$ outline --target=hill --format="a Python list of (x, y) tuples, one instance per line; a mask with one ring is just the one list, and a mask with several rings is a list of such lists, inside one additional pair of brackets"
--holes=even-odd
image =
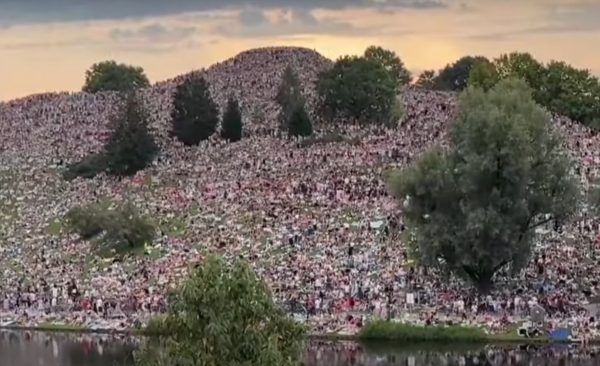
[[(110, 93), (91, 95), (83, 93), (39, 95), (0, 105), (0, 203), (0, 296), (7, 299), (11, 311), (0, 311), (0, 317), (35, 323), (48, 316), (23, 317), (21, 298), (34, 294), (39, 299), (51, 302), (53, 285), (60, 290), (51, 316), (72, 322), (117, 327), (119, 323), (92, 312), (81, 318), (81, 301), (90, 299), (127, 311), (127, 326), (144, 317), (144, 309), (159, 309), (169, 289), (183, 279), (189, 266), (216, 251), (228, 258), (244, 256), (272, 288), (278, 301), (293, 314), (320, 298), (320, 312), (331, 315), (309, 318), (314, 331), (325, 332), (346, 325), (344, 308), (348, 306), (348, 294), (354, 297), (354, 312), (372, 314), (374, 304), (384, 301), (382, 290), (386, 282), (398, 279), (396, 310), (403, 309), (404, 295), (409, 292), (417, 293), (422, 305), (441, 310), (444, 306), (443, 296), (469, 296), (459, 281), (412, 269), (401, 241), (392, 239), (385, 228), (403, 227), (394, 199), (388, 197), (382, 175), (386, 167), (406, 164), (432, 144), (442, 143), (456, 103), (455, 94), (410, 90), (405, 93), (406, 116), (395, 130), (348, 129), (348, 141), (306, 147), (261, 132), (272, 129), (276, 110), (272, 101), (280, 75), (289, 62), (299, 66), (308, 98), (314, 98), (314, 81), (318, 72), (331, 63), (311, 50), (292, 48), (271, 48), (248, 51), (204, 71), (221, 106), (230, 92), (238, 93), (245, 111), (263, 105), (264, 119), (252, 122), (253, 135), (235, 144), (207, 143), (188, 149), (166, 138), (171, 96), (175, 85), (190, 74), (159, 83), (144, 91), (145, 101), (151, 113), (152, 125), (164, 149), (153, 166), (132, 178), (116, 179), (101, 175), (92, 180), (63, 181), (59, 167), (100, 148), (106, 135), (108, 119), (117, 99)], [(541, 237), (544, 245), (535, 250), (538, 260), (527, 269), (525, 279), (498, 279), (511, 294), (520, 291), (523, 300), (539, 296), (540, 284), (550, 282), (569, 298), (568, 310), (578, 309), (586, 300), (586, 294), (597, 292), (599, 269), (594, 259), (600, 256), (595, 240), (599, 223), (583, 213), (580, 219), (560, 232), (550, 229)], [(93, 255), (89, 243), (63, 231), (61, 219), (71, 207), (107, 199), (132, 202), (153, 219), (161, 231), (148, 256), (132, 256), (122, 261), (105, 261)], [(577, 173), (585, 184), (596, 177), (600, 154), (598, 136), (584, 127), (560, 117), (554, 118), (578, 164)], [(75, 282), (82, 296), (70, 302), (66, 282)], [(494, 301), (509, 301), (505, 292), (492, 293)]]

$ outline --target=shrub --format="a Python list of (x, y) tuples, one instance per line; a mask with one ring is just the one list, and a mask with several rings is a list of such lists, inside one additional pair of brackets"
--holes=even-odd
[(94, 177), (98, 174), (106, 170), (106, 161), (104, 156), (102, 153), (98, 153), (87, 156), (79, 162), (69, 165), (62, 175), (65, 180), (72, 180), (78, 177), (81, 177), (86, 179), (90, 179)]
[(155, 228), (147, 218), (141, 215), (133, 205), (127, 204), (113, 208), (101, 204), (95, 203), (85, 206), (75, 207), (68, 212), (65, 218), (70, 231), (78, 233), (83, 240), (95, 239), (94, 246), (96, 251), (103, 255), (122, 255), (152, 242), (155, 234)]
[(441, 325), (431, 326), (420, 326), (401, 323), (396, 323), (378, 320), (366, 324), (361, 330), (359, 334), (360, 339), (366, 341), (374, 340), (383, 341), (424, 342), (487, 342), (488, 336), (482, 328), (458, 326), (445, 326)]

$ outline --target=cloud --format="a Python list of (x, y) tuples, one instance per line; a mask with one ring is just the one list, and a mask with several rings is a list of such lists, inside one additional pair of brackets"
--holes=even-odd
[(158, 23), (153, 23), (136, 28), (118, 28), (112, 29), (109, 33), (110, 38), (117, 41), (139, 41), (143, 42), (147, 41), (153, 43), (171, 43), (181, 41), (193, 35), (198, 30), (194, 27), (185, 27), (175, 26), (168, 28)]
[(110, 20), (153, 17), (203, 11), (222, 10), (247, 8), (266, 9), (282, 8), (299, 9), (337, 9), (355, 7), (379, 7), (424, 9), (447, 6), (443, 0), (286, 0), (142, 0), (80, 0), (76, 1), (70, 0), (2, 0), (0, 15), (0, 26), (56, 22)]
[(222, 36), (229, 36), (247, 38), (278, 37), (284, 37), (295, 35), (330, 34), (356, 35), (364, 35), (372, 32), (372, 30), (354, 26), (350, 23), (342, 21), (329, 17), (318, 19), (307, 9), (279, 9), (275, 11), (257, 13), (255, 10), (251, 13), (244, 11), (239, 13), (237, 25), (228, 23), (215, 26), (212, 30)]

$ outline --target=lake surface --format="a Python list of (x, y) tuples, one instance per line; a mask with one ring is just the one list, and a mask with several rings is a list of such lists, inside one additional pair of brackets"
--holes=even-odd
[[(486, 365), (571, 366), (590, 366), (600, 364), (600, 348), (589, 347), (585, 349), (580, 347), (558, 346), (531, 347), (519, 346), (495, 346), (433, 345), (394, 346), (383, 344), (360, 345), (353, 342), (327, 342), (313, 341), (307, 346), (306, 359), (306, 366), (455, 366)], [(105, 336), (26, 332), (0, 332), (0, 365), (27, 366), (132, 366), (132, 352), (139, 340), (129, 338)]]

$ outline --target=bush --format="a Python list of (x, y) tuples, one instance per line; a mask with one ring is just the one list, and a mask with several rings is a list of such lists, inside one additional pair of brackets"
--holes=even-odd
[(72, 180), (78, 177), (81, 177), (86, 179), (90, 179), (94, 177), (98, 174), (106, 170), (106, 161), (103, 153), (98, 153), (87, 156), (79, 162), (69, 165), (63, 174), (64, 179), (68, 180)]
[(359, 334), (359, 338), (364, 341), (390, 341), (413, 342), (484, 342), (488, 341), (488, 336), (482, 328), (458, 326), (445, 326), (441, 325), (431, 326), (420, 326), (401, 323), (396, 323), (378, 320), (366, 324), (361, 330)]
[(122, 255), (152, 242), (155, 234), (155, 228), (148, 219), (140, 215), (135, 207), (130, 204), (114, 207), (95, 203), (84, 206), (76, 207), (70, 210), (65, 217), (68, 229), (79, 234), (83, 240), (98, 239), (94, 242), (96, 251), (103, 255)]

